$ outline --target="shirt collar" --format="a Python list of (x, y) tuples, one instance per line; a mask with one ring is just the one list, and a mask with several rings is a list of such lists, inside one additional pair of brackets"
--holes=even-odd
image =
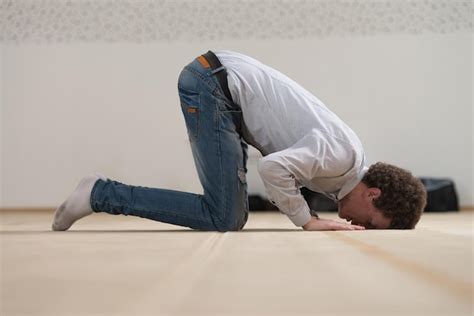
[(355, 176), (348, 180), (341, 188), (338, 194), (337, 195), (337, 200), (341, 200), (343, 198), (356, 187), (356, 186), (362, 179), (369, 168), (367, 166), (363, 166), (358, 172)]

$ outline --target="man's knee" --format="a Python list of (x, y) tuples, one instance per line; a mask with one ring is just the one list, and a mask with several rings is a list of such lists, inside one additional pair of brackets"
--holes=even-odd
[(243, 220), (239, 220), (239, 221), (229, 219), (221, 221), (219, 221), (216, 225), (217, 230), (220, 232), (237, 231), (242, 230), (247, 220), (247, 215)]

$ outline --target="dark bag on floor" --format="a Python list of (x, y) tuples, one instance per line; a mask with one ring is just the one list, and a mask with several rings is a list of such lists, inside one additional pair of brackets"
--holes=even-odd
[(453, 181), (449, 179), (437, 178), (419, 178), (424, 185), (427, 191), (427, 204), (424, 210), (429, 212), (448, 211), (459, 211), (458, 197), (456, 191), (455, 186)]

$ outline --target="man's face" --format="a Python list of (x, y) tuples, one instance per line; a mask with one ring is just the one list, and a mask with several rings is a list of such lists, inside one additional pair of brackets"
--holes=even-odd
[(389, 228), (391, 219), (383, 215), (383, 213), (374, 206), (372, 201), (380, 195), (380, 190), (375, 188), (367, 188), (364, 184), (363, 186), (357, 187), (351, 192), (338, 202), (338, 213), (339, 217), (345, 219), (355, 225), (363, 226), (367, 229), (385, 229)]

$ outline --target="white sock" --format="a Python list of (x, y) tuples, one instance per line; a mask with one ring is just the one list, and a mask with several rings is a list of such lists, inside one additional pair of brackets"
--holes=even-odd
[(66, 200), (56, 209), (52, 225), (52, 229), (56, 231), (63, 231), (69, 229), (74, 222), (81, 218), (93, 213), (90, 203), (90, 198), (92, 189), (96, 181), (100, 179), (106, 181), (108, 178), (98, 173), (96, 173), (83, 177), (76, 188)]

